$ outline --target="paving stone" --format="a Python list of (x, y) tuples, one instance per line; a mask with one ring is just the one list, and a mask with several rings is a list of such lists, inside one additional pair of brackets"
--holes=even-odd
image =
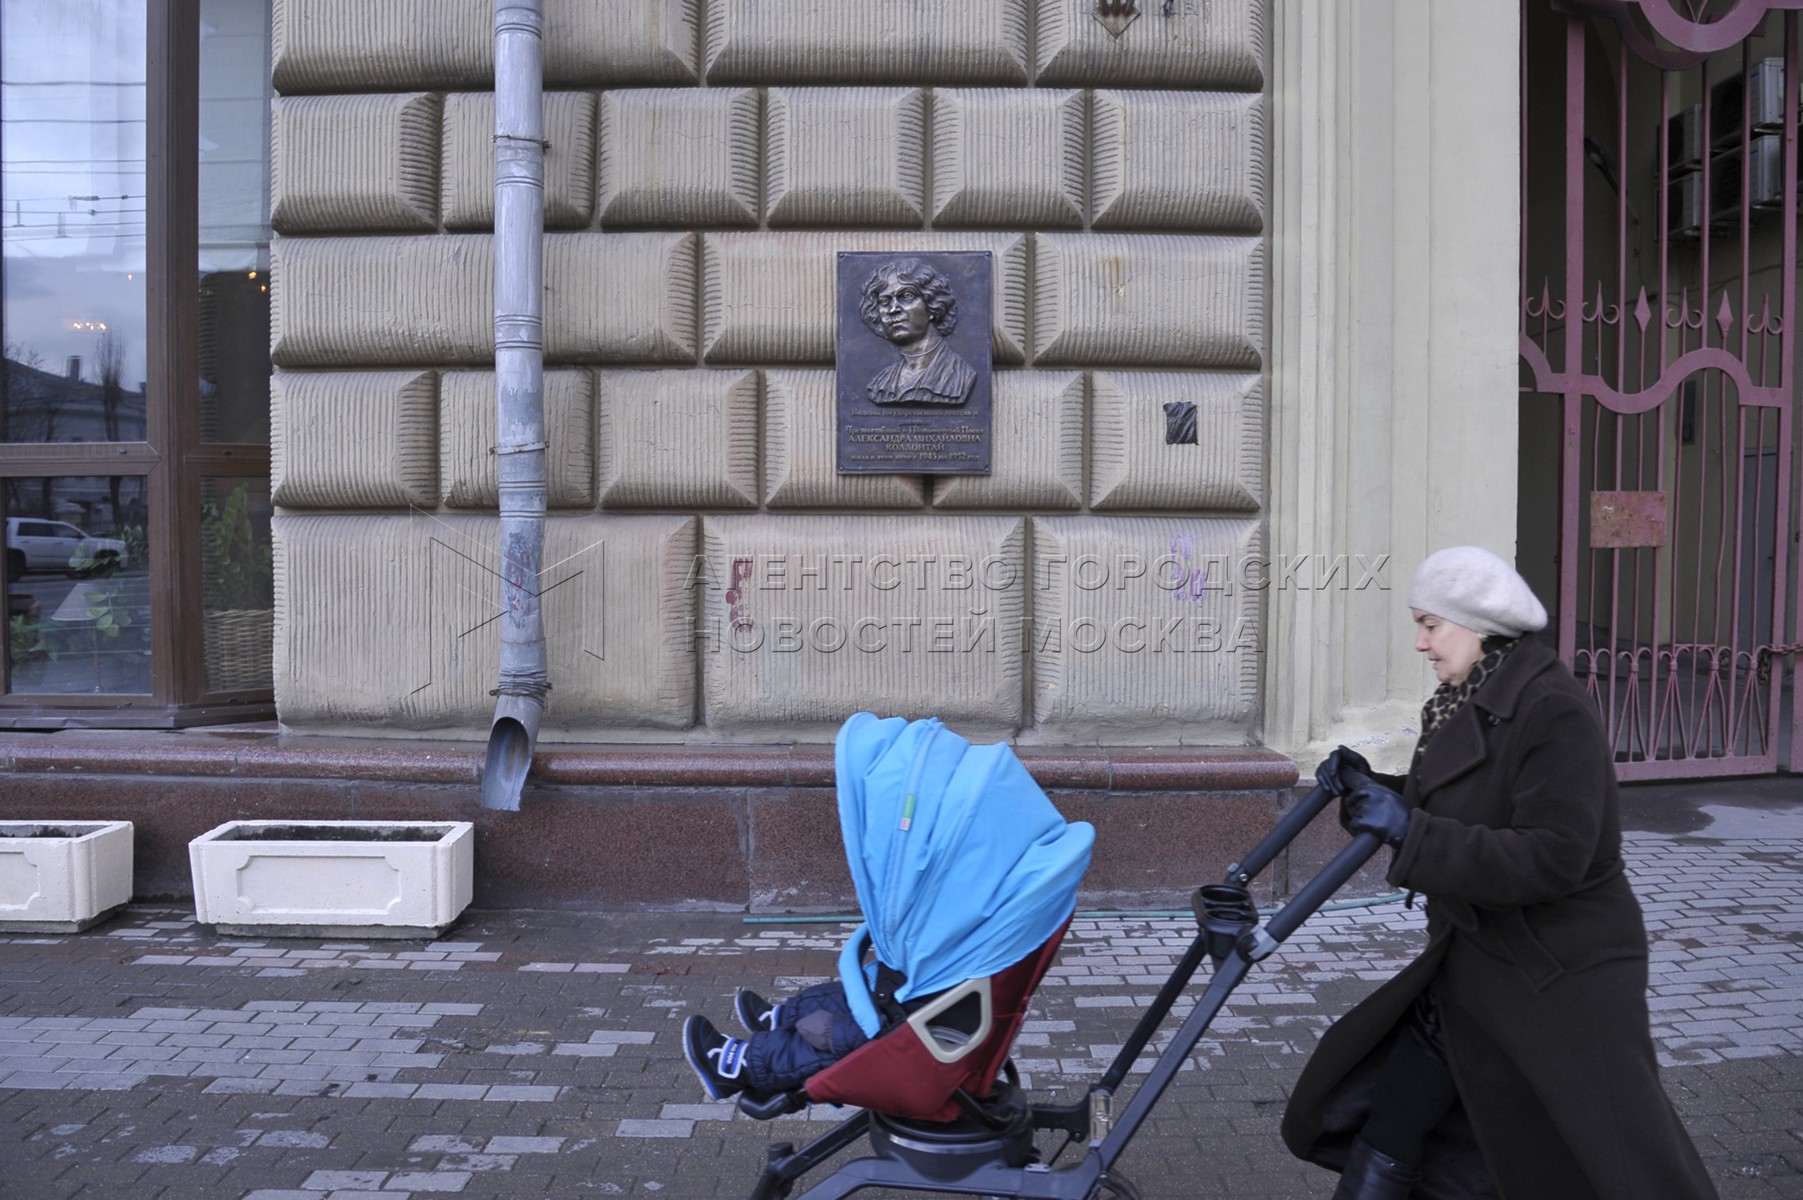
[(533, 1153), (554, 1154), (560, 1150), (566, 1139), (559, 1137), (542, 1137), (498, 1136), (489, 1139), (488, 1144), (484, 1148), (486, 1152), (498, 1154), (526, 1154)]
[[(81, 935), (10, 938), (0, 959), (0, 1133), (9, 1148), (2, 1192), (26, 1199), (332, 1200), (337, 1197), (597, 1195), (744, 1196), (772, 1139), (806, 1140), (845, 1116), (825, 1107), (765, 1126), (742, 1118), (731, 1103), (705, 1103), (677, 1045), (681, 1017), (698, 1010), (725, 1024), (737, 985), (780, 996), (828, 977), (845, 923), (748, 924), (732, 913), (468, 913), (451, 940), (371, 949), (350, 941), (221, 939), (171, 909), (133, 905), (107, 926)], [(1784, 831), (1756, 842), (1632, 831), (1624, 851), (1654, 945), (1649, 999), (1667, 1086), (1727, 1200), (1803, 1200), (1803, 1000), (1803, 812)], [(1420, 949), (1424, 914), (1392, 902), (1318, 913), (1251, 974), (1185, 1064), (1122, 1163), (1148, 1199), (1318, 1200), (1332, 1189), (1329, 1174), (1290, 1159), (1276, 1134), (1284, 1097), (1325, 1026)], [(1037, 1094), (1072, 1099), (1107, 1066), (1193, 932), (1193, 922), (1159, 916), (1079, 916), (1034, 1003), (1014, 1058)], [(416, 972), (408, 964), (459, 966), (459, 971)], [(266, 974), (270, 962), (293, 963), (293, 975)], [(570, 970), (522, 970), (534, 964), (570, 964)], [(1142, 1055), (1124, 1092), (1153, 1060)]]
[(390, 1177), (386, 1185), (386, 1190), (404, 1190), (426, 1192), (462, 1192), (472, 1177), (470, 1172), (441, 1172), (397, 1172)]
[(380, 1188), (387, 1178), (387, 1173), (378, 1171), (336, 1171), (320, 1170), (312, 1173), (303, 1183), (303, 1188), (314, 1190), (326, 1190), (360, 1188), (375, 1190)]

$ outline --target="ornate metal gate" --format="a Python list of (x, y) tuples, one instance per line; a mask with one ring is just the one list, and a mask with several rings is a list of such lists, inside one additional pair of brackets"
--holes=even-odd
[(1787, 592), (1793, 576), (1793, 439), (1798, 191), (1798, 13), (1803, 0), (1523, 0), (1521, 342), (1528, 392), (1544, 393), (1561, 411), (1558, 633), (1560, 653), (1585, 683), (1606, 719), (1624, 780), (1776, 771), (1785, 694)]

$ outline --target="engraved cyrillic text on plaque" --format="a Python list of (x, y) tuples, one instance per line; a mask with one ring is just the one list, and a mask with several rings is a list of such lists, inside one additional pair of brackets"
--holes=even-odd
[(839, 473), (989, 474), (992, 380), (990, 317), (992, 262), (989, 252), (895, 253), (841, 252), (838, 258), (836, 351), (837, 403), (837, 469)]

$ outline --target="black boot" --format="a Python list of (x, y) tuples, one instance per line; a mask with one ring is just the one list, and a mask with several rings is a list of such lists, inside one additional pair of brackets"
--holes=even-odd
[(1413, 1165), (1401, 1163), (1377, 1150), (1361, 1138), (1356, 1140), (1338, 1186), (1331, 1200), (1408, 1200), (1421, 1175), (1420, 1169)]

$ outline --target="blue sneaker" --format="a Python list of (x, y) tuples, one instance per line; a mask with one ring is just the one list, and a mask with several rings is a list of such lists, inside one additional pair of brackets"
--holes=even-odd
[(746, 1089), (746, 1083), (742, 1080), (748, 1043), (743, 1039), (731, 1038), (721, 1034), (705, 1017), (697, 1014), (688, 1018), (682, 1031), (685, 1057), (711, 1099), (724, 1100)]
[(742, 988), (737, 991), (734, 1001), (734, 1009), (740, 1023), (746, 1031), (754, 1034), (772, 1032), (777, 1030), (782, 1004), (773, 1004), (749, 989)]

